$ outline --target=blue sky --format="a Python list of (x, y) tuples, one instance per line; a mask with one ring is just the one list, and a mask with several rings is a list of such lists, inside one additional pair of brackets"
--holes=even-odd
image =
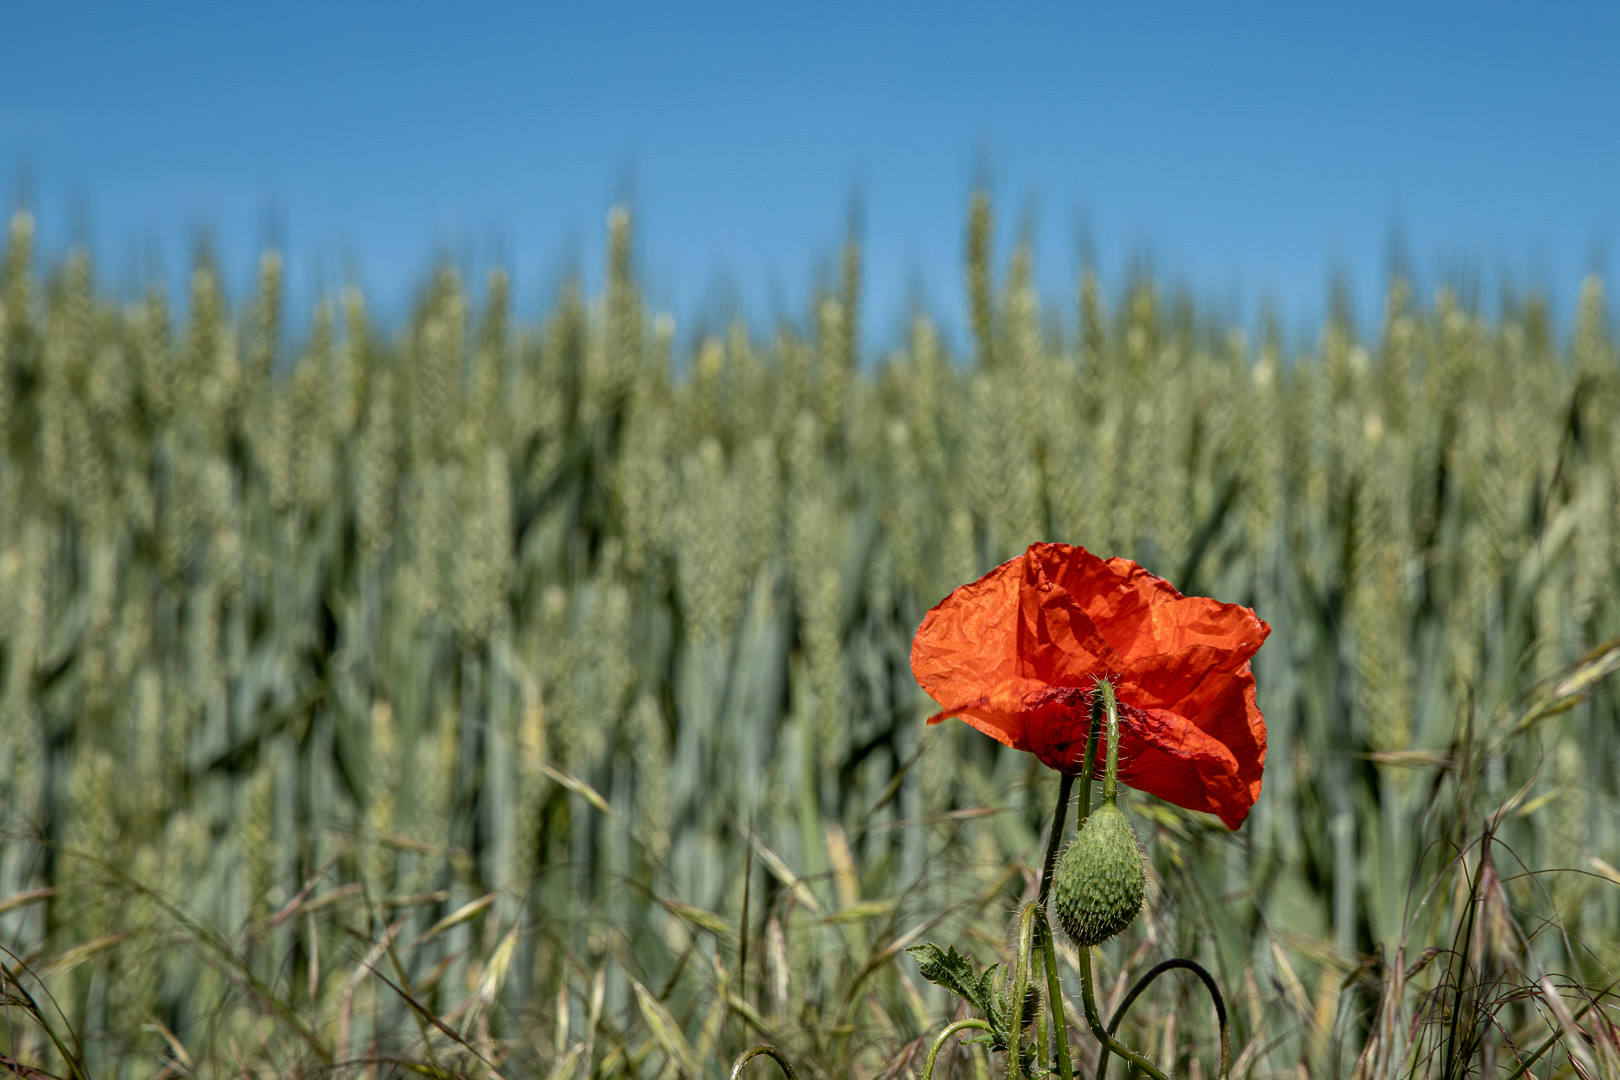
[(1331, 272), (1348, 277), (1363, 317), (1375, 314), (1396, 232), (1424, 289), (1450, 275), (1477, 282), (1489, 301), (1505, 280), (1544, 287), (1565, 323), (1581, 276), (1611, 268), (1620, 210), (1620, 4), (1194, 4), (744, 3), (416, 4), (7, 2), (0, 7), (0, 192), (35, 209), (47, 256), (88, 240), (107, 289), (131, 289), (153, 266), (179, 279), (206, 229), (238, 293), (251, 279), (258, 247), (271, 240), (288, 252), (292, 304), (307, 307), (319, 291), (358, 278), (381, 313), (397, 319), (435, 257), (451, 258), (475, 275), (497, 261), (512, 268), (522, 315), (531, 317), (571, 267), (599, 278), (605, 210), (622, 198), (637, 211), (639, 260), (652, 301), (688, 329), (740, 309), (759, 323), (802, 314), (811, 285), (830, 273), (854, 205), (868, 252), (865, 347), (881, 351), (918, 303), (959, 327), (963, 217), (972, 184), (984, 179), (996, 198), (1003, 250), (1023, 231), (1034, 238), (1042, 293), (1067, 321), (1083, 248), (1114, 286), (1140, 261), (1248, 319), (1269, 299), (1301, 330), (1321, 314)]

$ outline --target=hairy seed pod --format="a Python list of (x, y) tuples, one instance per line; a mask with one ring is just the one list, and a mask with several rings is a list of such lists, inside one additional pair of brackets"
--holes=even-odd
[(1133, 827), (1115, 803), (1108, 801), (1090, 815), (1064, 853), (1054, 875), (1052, 885), (1053, 907), (1062, 926), (1077, 947), (1086, 948), (1103, 943), (1127, 927), (1142, 909), (1145, 891), (1145, 871), (1142, 853)]

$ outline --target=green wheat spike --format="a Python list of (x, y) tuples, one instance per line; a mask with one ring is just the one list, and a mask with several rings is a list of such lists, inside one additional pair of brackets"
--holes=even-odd
[[(103, 1076), (146, 1077), (184, 1045), (194, 1072), (300, 1070), (334, 1047), (438, 1073), (484, 1068), (379, 980), (382, 975), (511, 1070), (625, 1077), (659, 1066), (628, 977), (653, 991), (692, 1047), (728, 1058), (755, 1016), (828, 1075), (874, 1076), (939, 1018), (893, 943), (918, 924), (945, 926), (988, 964), (1037, 843), (1050, 776), (957, 722), (933, 728), (907, 663), (911, 636), (929, 605), (1037, 538), (1076, 541), (1260, 612), (1274, 633), (1253, 664), (1269, 745), (1262, 797), (1238, 837), (1145, 796), (1133, 802), (1151, 858), (1147, 918), (1102, 950), (1108, 986), (1156, 941), (1217, 966), (1253, 1070), (1333, 1072), (1410, 1070), (1445, 1024), (1450, 950), (1476, 862), (1452, 865), (1484, 821), (1537, 878), (1504, 876), (1474, 971), (1557, 970), (1593, 984), (1614, 953), (1620, 756), (1612, 684), (1519, 730), (1525, 704), (1552, 694), (1581, 656), (1620, 632), (1620, 376), (1599, 282), (1584, 285), (1566, 348), (1542, 300), (1505, 301), (1499, 317), (1394, 283), (1374, 342), (1336, 314), (1296, 352), (1273, 319), (1255, 341), (1145, 274), (1114, 286), (1088, 266), (1067, 314), (1042, 303), (1028, 248), (997, 278), (988, 198), (967, 208), (968, 363), (923, 315), (891, 341), (861, 309), (861, 251), (849, 241), (836, 280), (764, 337), (740, 320), (687, 333), (646, 308), (628, 213), (609, 216), (605, 282), (565, 284), (536, 324), (517, 319), (506, 274), (492, 273), (480, 312), (445, 270), (398, 332), (370, 322), (359, 289), (285, 327), (281, 257), (263, 256), (254, 293), (234, 308), (217, 272), (199, 261), (178, 324), (159, 285), (120, 308), (79, 251), (34, 280), (31, 218), (13, 216), (0, 279), (0, 945), (43, 966)], [(1207, 1045), (1208, 1020), (1156, 988), (1125, 1022), (1126, 1041)], [(1542, 1037), (1532, 1004), (1504, 988), (1469, 997), (1519, 1049)], [(66, 1076), (42, 1031), (17, 1029), (0, 1050)], [(422, 940), (436, 923), (494, 889), (497, 902)], [(583, 1060), (597, 971), (604, 990), (589, 1063)], [(842, 844), (855, 862), (858, 904), (846, 911)], [(309, 881), (315, 907), (272, 921)]]

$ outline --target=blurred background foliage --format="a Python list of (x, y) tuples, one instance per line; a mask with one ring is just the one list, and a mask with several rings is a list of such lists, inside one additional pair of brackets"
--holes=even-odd
[[(204, 259), (185, 298), (107, 299), (82, 251), (38, 276), (27, 214), (12, 218), (0, 288), (0, 936), (6, 952), (5, 1056), (64, 1078), (361, 1073), (715, 1078), (752, 1041), (775, 1040), (812, 1076), (909, 1076), (953, 1008), (901, 950), (930, 937), (997, 960), (1016, 901), (1031, 893), (1057, 777), (955, 722), (932, 728), (907, 663), (913, 629), (944, 593), (1044, 538), (1134, 558), (1183, 589), (1253, 606), (1275, 630), (1254, 664), (1270, 740), (1265, 792), (1240, 833), (1143, 796), (1128, 799), (1153, 863), (1148, 916), (1102, 951), (1103, 999), (1163, 956), (1193, 955), (1218, 975), (1232, 1007), (1238, 1075), (1460, 1075), (1458, 1061), (1501, 1076), (1549, 1034), (1588, 1032), (1539, 1059), (1535, 1075), (1604, 1051), (1604, 1005), (1620, 956), (1620, 723), (1608, 673), (1620, 624), (1620, 376), (1597, 281), (1587, 283), (1567, 344), (1534, 296), (1507, 296), (1489, 318), (1445, 288), (1423, 300), (1397, 279), (1371, 341), (1340, 311), (1297, 356), (1271, 331), (1255, 341), (1144, 277), (1109, 292), (1086, 271), (1071, 312), (1042, 309), (1026, 249), (993, 267), (991, 206), (976, 196), (966, 226), (972, 355), (954, 356), (925, 316), (890, 355), (862, 362), (860, 251), (854, 240), (803, 321), (763, 337), (739, 325), (678, 351), (671, 321), (648, 312), (637, 288), (628, 215), (610, 216), (605, 284), (565, 284), (538, 325), (513, 325), (509, 281), (497, 271), (478, 289), (441, 270), (397, 331), (375, 326), (355, 289), (319, 304), (299, 341), (284, 329), (279, 257), (264, 255), (257, 290), (233, 306)], [(1213, 1075), (1210, 1007), (1189, 987), (1155, 989), (1126, 1034), (1181, 1075)], [(983, 1072), (983, 1056), (956, 1050), (941, 1068)]]

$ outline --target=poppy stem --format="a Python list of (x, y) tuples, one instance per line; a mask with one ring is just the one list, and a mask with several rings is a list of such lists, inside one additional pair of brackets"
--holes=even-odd
[(1089, 730), (1080, 773), (1082, 779), (1079, 815), (1079, 824), (1083, 825), (1090, 815), (1091, 807), (1091, 786), (1095, 770), (1097, 751), (1101, 738), (1103, 707), (1100, 694), (1093, 693), (1092, 698)]
[(1062, 998), (1059, 969), (1055, 953), (1053, 933), (1045, 912), (1043, 908), (1037, 912), (1037, 929), (1040, 934), (1040, 945), (1047, 979), (1048, 1005), (1052, 1012), (1053, 1029), (1056, 1045), (1056, 1058), (1059, 1080), (1073, 1080), (1073, 1065), (1067, 1034), (1067, 1025)]
[(1116, 801), (1118, 781), (1118, 754), (1119, 732), (1118, 707), (1112, 684), (1106, 678), (1098, 682), (1098, 696), (1101, 700), (1106, 719), (1106, 765), (1102, 797), (1105, 803), (1112, 804)]
[(1091, 713), (1087, 739), (1079, 771), (1075, 773), (1061, 773), (1059, 790), (1041, 878), (1037, 901), (1043, 908), (1048, 898), (1058, 852), (1062, 842), (1068, 807), (1076, 779), (1080, 782), (1079, 824), (1083, 825), (1091, 811), (1091, 787), (1100, 735), (1103, 707), (1099, 694), (1092, 696)]
[(1075, 775), (1071, 773), (1061, 773), (1057, 801), (1044, 861), (1037, 902), (1044, 908), (1049, 894), (1052, 878), (1066, 820), (1067, 811), (1075, 780)]

